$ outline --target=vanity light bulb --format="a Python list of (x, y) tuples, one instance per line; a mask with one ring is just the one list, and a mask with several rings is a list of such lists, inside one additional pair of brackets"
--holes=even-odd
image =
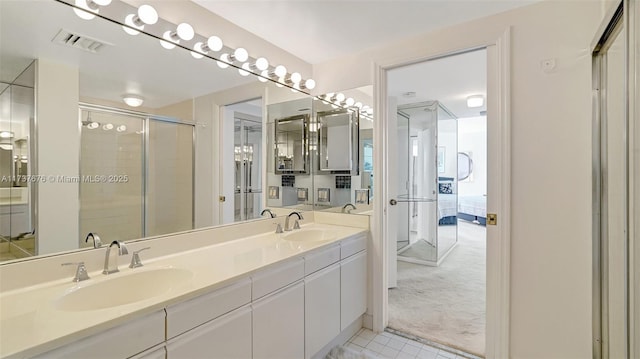
[(138, 10), (138, 16), (140, 20), (141, 21), (146, 24), (151, 25), (157, 23), (158, 19), (158, 14), (156, 10), (151, 6), (146, 4), (141, 6), (140, 6)]
[(276, 86), (279, 87), (284, 87), (284, 85), (283, 84), (285, 80), (284, 77), (280, 77), (276, 83)]
[(163, 39), (165, 40), (160, 40), (160, 43), (163, 48), (170, 50), (176, 47), (175, 46), (172, 42), (174, 42), (174, 41), (171, 37), (171, 31), (166, 31), (163, 35)]
[(193, 39), (195, 34), (194, 30), (192, 26), (186, 23), (182, 23), (177, 26), (177, 34), (179, 38), (183, 40), (188, 41)]
[(316, 84), (315, 80), (311, 79), (307, 79), (305, 82), (305, 87), (310, 90), (315, 88)]
[(139, 34), (140, 32), (131, 28), (132, 27), (141, 30), (144, 28), (144, 25), (136, 25), (134, 21), (135, 14), (130, 14), (126, 16), (125, 20), (125, 24), (129, 26), (122, 26), (124, 31), (128, 34), (134, 36)]
[(345, 95), (341, 93), (338, 93), (336, 96), (336, 100), (341, 103), (342, 102), (345, 100)]
[(116, 128), (117, 132), (122, 132), (126, 131), (127, 128), (126, 125), (120, 125)]
[(292, 88), (291, 89), (292, 92), (297, 93), (299, 92), (300, 88), (298, 84), (293, 84)]
[[(82, 19), (86, 20), (90, 20), (96, 17), (95, 16), (95, 15), (91, 13), (98, 13), (99, 9), (93, 10), (88, 5), (86, 0), (75, 0), (75, 5), (82, 9), (74, 8), (73, 9), (74, 13), (79, 17)], [(83, 9), (85, 10), (80, 10)]]
[(373, 109), (370, 108), (366, 110), (366, 113), (369, 115), (373, 115)]
[(287, 74), (287, 70), (286, 67), (282, 65), (278, 65), (275, 69), (274, 72), (277, 77), (280, 78), (279, 81), (283, 82), (280, 79), (285, 78), (283, 77)]
[(250, 68), (249, 63), (244, 63), (241, 69), (238, 69), (239, 74), (242, 76), (248, 76), (250, 73)]
[(295, 84), (299, 84), (301, 82), (302, 78), (301, 74), (297, 72), (293, 72), (290, 77), (291, 81)]
[(202, 53), (206, 53), (202, 48), (203, 43), (201, 42), (197, 42), (194, 46), (194, 51), (191, 51), (192, 58), (193, 57), (197, 59), (200, 59), (204, 57), (202, 54)]
[(87, 125), (88, 130), (89, 129), (95, 129), (99, 127), (99, 123), (95, 122), (92, 122)]
[(240, 47), (235, 50), (233, 56), (238, 62), (246, 62), (248, 59), (248, 53), (246, 49)]
[(91, 0), (96, 4), (102, 6), (106, 6), (110, 4), (113, 1), (111, 0)]
[(349, 107), (353, 106), (355, 102), (356, 101), (352, 98), (347, 98), (346, 101), (346, 105)]
[(207, 45), (211, 51), (215, 51), (216, 52), (221, 50), (223, 46), (223, 42), (222, 41), (219, 37), (215, 36), (210, 36), (207, 41)]
[(363, 105), (361, 102), (357, 102), (353, 105), (359, 109), (361, 109)]
[(220, 60), (218, 62), (217, 60), (217, 65), (221, 68), (227, 68), (229, 67), (228, 62), (229, 64), (228, 56), (229, 55), (225, 53), (220, 56)]
[(108, 130), (112, 130), (114, 126), (112, 125), (114, 124), (109, 123), (104, 125), (103, 126), (103, 130), (108, 131)]
[(258, 80), (261, 82), (266, 82), (269, 80), (267, 79), (269, 76), (269, 71), (267, 70), (265, 70), (261, 72), (260, 76), (258, 76)]
[(261, 57), (256, 60), (255, 65), (257, 69), (263, 71), (263, 70), (267, 70), (269, 66), (269, 63), (267, 59), (263, 57)]

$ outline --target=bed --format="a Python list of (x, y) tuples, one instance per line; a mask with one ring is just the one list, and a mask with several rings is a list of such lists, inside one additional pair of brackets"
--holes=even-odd
[(477, 196), (458, 196), (458, 217), (462, 219), (483, 225), (486, 225), (486, 195), (481, 195)]

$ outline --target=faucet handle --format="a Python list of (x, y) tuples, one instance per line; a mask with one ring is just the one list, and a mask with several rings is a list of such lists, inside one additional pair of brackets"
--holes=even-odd
[(273, 223), (277, 225), (276, 228), (276, 232), (274, 233), (283, 233), (283, 231), (282, 227), (280, 223)]
[(139, 256), (139, 253), (145, 250), (151, 249), (149, 248), (151, 247), (146, 247), (136, 251), (134, 251), (132, 255), (132, 258), (129, 268), (135, 268), (143, 266)]
[(294, 223), (293, 229), (296, 230), (296, 229), (300, 229), (300, 227), (299, 220), (296, 219)]
[(68, 262), (60, 264), (63, 266), (76, 265), (77, 265), (76, 271), (75, 275), (73, 279), (73, 282), (78, 282), (86, 280), (91, 278), (88, 275), (84, 262)]

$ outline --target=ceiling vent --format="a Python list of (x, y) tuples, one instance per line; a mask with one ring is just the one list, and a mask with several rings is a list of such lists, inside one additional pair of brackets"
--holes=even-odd
[(76, 33), (63, 29), (62, 28), (52, 40), (52, 42), (57, 43), (63, 45), (69, 46), (89, 52), (93, 53), (97, 53), (106, 46), (113, 46), (112, 44), (83, 35)]

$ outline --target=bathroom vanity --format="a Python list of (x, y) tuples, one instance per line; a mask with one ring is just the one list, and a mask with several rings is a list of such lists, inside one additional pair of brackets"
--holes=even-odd
[[(163, 237), (144, 241), (141, 245), (150, 246), (152, 250), (141, 253), (143, 266), (131, 269), (125, 265), (130, 256), (120, 259), (120, 273), (106, 275), (88, 268), (91, 279), (73, 283), (71, 276), (2, 292), (0, 299), (2, 314), (0, 323), (1, 357), (14, 358), (32, 357), (45, 358), (184, 358), (205, 356), (211, 358), (311, 358), (324, 356), (332, 346), (343, 343), (362, 326), (362, 317), (367, 307), (367, 252), (368, 232), (363, 215), (356, 227), (315, 222), (302, 225), (301, 229), (278, 233), (274, 231), (254, 233), (275, 227), (272, 221), (259, 221), (253, 224), (240, 224), (184, 233), (182, 238)], [(79, 260), (98, 250), (71, 254), (34, 260), (33, 267), (49, 265), (57, 270), (63, 260)], [(162, 245), (182, 239), (185, 249), (176, 253), (162, 256)], [(215, 238), (224, 238), (220, 243), (210, 244)], [(152, 256), (154, 248), (160, 256)]]

